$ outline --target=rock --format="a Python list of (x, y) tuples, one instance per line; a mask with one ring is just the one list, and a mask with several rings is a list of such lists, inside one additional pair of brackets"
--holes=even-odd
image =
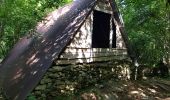
[(96, 94), (92, 93), (85, 93), (81, 95), (81, 99), (84, 100), (97, 100), (97, 98)]
[(49, 73), (48, 75), (51, 79), (52, 77), (53, 79), (54, 75), (53, 73)]
[(46, 95), (44, 94), (41, 95), (42, 98), (46, 98)]
[(47, 87), (51, 87), (52, 85), (52, 83), (48, 83), (47, 86)]
[(45, 90), (47, 86), (45, 85), (40, 85), (36, 87), (35, 90)]
[(62, 71), (64, 68), (65, 67), (53, 66), (53, 68), (52, 68), (55, 72), (60, 71)]
[(58, 79), (55, 83), (57, 86), (60, 85), (64, 84), (66, 82), (59, 80)]
[(34, 95), (41, 95), (41, 91), (34, 91)]
[(45, 78), (41, 80), (40, 84), (44, 84), (52, 82), (53, 81), (49, 78)]
[(56, 71), (52, 68), (48, 69), (49, 72), (55, 73)]
[(61, 75), (56, 73), (54, 74), (53, 75), (54, 78), (58, 78), (62, 76)]

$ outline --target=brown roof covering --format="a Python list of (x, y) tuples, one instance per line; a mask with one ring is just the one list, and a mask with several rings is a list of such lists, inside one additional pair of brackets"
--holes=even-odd
[(25, 99), (29, 92), (35, 87), (47, 70), (51, 65), (54, 59), (63, 51), (66, 46), (71, 40), (73, 36), (78, 30), (81, 26), (87, 17), (90, 13), (96, 2), (96, 0), (78, 0), (64, 7), (49, 14), (47, 18), (43, 21), (38, 24), (36, 29), (35, 32), (31, 33), (33, 35), (23, 37), (14, 47), (6, 58), (2, 63), (0, 67), (0, 81), (4, 92), (10, 100), (21, 100)]

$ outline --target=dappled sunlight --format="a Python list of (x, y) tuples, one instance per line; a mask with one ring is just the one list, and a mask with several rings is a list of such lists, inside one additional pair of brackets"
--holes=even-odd
[[(127, 54), (127, 50), (125, 49), (111, 49), (95, 48), (81, 48), (67, 47), (67, 48), (64, 53), (60, 56), (60, 59), (55, 62), (58, 64), (67, 63), (65, 64), (72, 63), (87, 63), (95, 61), (108, 61), (116, 59), (118, 60), (123, 59), (121, 60), (126, 59), (128, 59)], [(128, 69), (125, 68), (124, 70), (124, 74), (126, 71), (128, 74)], [(68, 60), (71, 60), (69, 63)], [(80, 61), (82, 62), (79, 62)]]
[(130, 70), (128, 66), (124, 66), (121, 70), (122, 75), (125, 75), (121, 77), (127, 77), (127, 79), (130, 79)]
[(109, 96), (106, 94), (104, 95), (106, 99), (109, 99)]
[(31, 66), (36, 63), (41, 59), (37, 58), (33, 60), (29, 65)]
[(69, 47), (80, 48), (90, 48), (91, 46), (91, 32), (92, 34), (91, 29), (92, 31), (91, 26), (92, 22), (91, 19), (88, 19), (92, 16), (90, 15), (84, 24), (80, 29), (79, 31), (75, 36), (73, 40), (69, 46)]
[(116, 47), (119, 48), (126, 48), (125, 44), (122, 37), (121, 33), (119, 29), (119, 27), (120, 26), (116, 25), (116, 33), (117, 31), (116, 38), (116, 42), (117, 40), (116, 45)]
[[(67, 47), (63, 54), (61, 54), (59, 59), (57, 59), (56, 64), (61, 64), (78, 63), (88, 63), (96, 61), (106, 61), (116, 59), (128, 59), (127, 55), (127, 51), (123, 42), (121, 35), (119, 31), (116, 32), (118, 32), (117, 34), (119, 35), (116, 35), (118, 39), (116, 39), (116, 42), (117, 48), (92, 48), (92, 39), (93, 21), (93, 12), (87, 19), (86, 21), (75, 36), (74, 36), (72, 41)], [(107, 10), (107, 6), (109, 7), (109, 6), (108, 2), (99, 1), (105, 4), (103, 5), (105, 6), (101, 7), (100, 12), (101, 11), (102, 11), (101, 9)], [(71, 25), (74, 25), (75, 23), (76, 22), (72, 22)], [(128, 70), (125, 69), (127, 73), (128, 73)], [(71, 31), (71, 30), (69, 32), (73, 33)], [(125, 73), (125, 70), (124, 72), (121, 73)], [(111, 32), (113, 31), (111, 30), (110, 30)], [(102, 8), (105, 7), (106, 7), (106, 8)], [(55, 43), (54, 45), (56, 45)], [(111, 8), (110, 9), (111, 11)]]
[[(154, 90), (159, 92), (155, 93), (150, 92), (152, 91), (148, 91), (148, 87), (149, 88), (147, 84), (153, 85), (155, 84), (150, 84), (150, 81), (134, 82), (130, 81), (120, 81), (122, 80), (116, 81), (117, 80), (112, 78), (110, 79), (104, 81), (106, 82), (98, 82), (85, 87), (86, 88), (78, 88), (78, 91), (77, 88), (74, 88), (76, 92), (76, 89), (78, 93), (70, 98), (70, 99), (93, 100), (113, 100), (158, 100), (156, 99), (163, 100), (169, 100), (168, 95), (164, 94), (165, 92), (158, 89), (159, 90)], [(58, 95), (64, 94), (67, 95), (68, 93), (67, 89), (69, 89), (69, 86), (67, 85), (65, 85), (65, 89), (66, 90), (62, 89), (61, 94), (59, 92)], [(79, 83), (76, 85), (80, 85), (85, 83), (85, 81), (81, 82), (83, 83)], [(144, 86), (144, 83), (148, 83), (146, 84)]]
[(153, 93), (156, 93), (156, 90), (154, 89), (148, 88), (149, 91)]
[(74, 91), (76, 89), (71, 85), (69, 86), (68, 84), (66, 87), (67, 90)]
[(38, 71), (34, 71), (30, 73), (33, 74), (31, 75), (35, 75)]
[[(67, 44), (71, 41), (71, 39), (75, 34), (90, 12), (96, 1), (84, 0), (81, 3), (75, 2), (60, 9), (55, 11), (48, 15), (46, 19), (38, 24), (35, 31), (36, 35), (31, 36), (27, 36), (25, 37), (20, 41), (15, 46), (8, 58), (7, 58), (5, 63), (3, 63), (3, 67), (5, 72), (3, 72), (4, 76), (3, 88), (5, 92), (10, 98), (17, 99), (25, 99), (26, 96), (33, 88), (38, 82), (42, 77), (47, 70), (51, 65), (54, 59), (56, 59), (59, 55), (64, 49)], [(14, 91), (9, 90), (14, 88)], [(14, 66), (9, 66), (9, 65), (13, 65)]]
[(23, 69), (18, 69), (15, 76), (10, 80), (15, 82), (13, 83), (17, 83), (17, 81), (14, 81), (22, 77), (23, 73)]
[[(66, 64), (56, 65), (50, 68), (40, 83), (37, 87), (47, 87), (44, 89), (50, 89), (48, 93), (46, 94), (50, 94), (48, 96), (52, 97), (58, 95), (62, 94), (63, 95), (68, 95), (79, 91), (79, 89), (85, 88), (92, 85), (93, 86), (103, 88), (103, 86), (97, 85), (96, 86), (96, 82), (99, 82), (106, 79), (119, 78), (118, 74), (123, 74), (121, 73), (110, 70), (114, 69), (118, 68), (116, 67), (122, 64), (121, 60), (116, 60), (118, 61), (108, 62), (104, 62), (106, 63), (101, 62), (89, 63), (84, 64), (86, 63), (80, 64), (82, 63), (76, 64)], [(35, 95), (38, 96), (39, 96), (38, 91), (42, 91), (42, 94), (47, 92), (43, 92), (45, 90), (43, 90), (39, 88), (35, 88)], [(123, 90), (122, 89), (122, 87), (117, 87), (116, 89), (119, 91)], [(123, 61), (124, 62), (123, 64), (125, 65), (127, 64), (128, 66), (128, 61)], [(121, 79), (127, 79), (122, 77), (127, 77), (124, 75), (122, 75)], [(113, 94), (105, 94), (109, 97)], [(114, 96), (118, 95), (113, 93)], [(47, 83), (48, 82), (50, 83)], [(51, 85), (48, 85), (49, 84)]]
[(81, 96), (83, 100), (98, 100), (95, 94), (93, 93), (83, 93), (85, 94), (81, 94), (83, 95)]
[(108, 1), (109, 0), (99, 0), (99, 2), (98, 2), (96, 7), (94, 8), (97, 10), (102, 11), (106, 13), (112, 13), (112, 10)]
[(15, 96), (14, 100), (16, 100), (19, 96), (19, 94)]
[(130, 91), (130, 94), (133, 94), (131, 95), (135, 94), (139, 94), (139, 91)]
[(12, 80), (15, 80), (21, 77), (22, 73), (19, 73), (15, 76), (14, 76)]
[(36, 28), (39, 33), (47, 33), (45, 32), (49, 31), (50, 28), (54, 25), (57, 20), (58, 19), (63, 16), (67, 13), (68, 13), (68, 12), (71, 8), (71, 6), (65, 6), (64, 8), (58, 9), (47, 15), (47, 17), (41, 22), (39, 22)]
[[(131, 48), (131, 46), (128, 42), (127, 34), (124, 33), (124, 25), (122, 17), (116, 8), (116, 4), (111, 5), (112, 0), (74, 0), (76, 1), (49, 14), (43, 21), (38, 23), (35, 29), (32, 30), (16, 44), (4, 61), (0, 66), (1, 70), (0, 75), (0, 85), (5, 95), (11, 100), (24, 100), (28, 94), (32, 91), (31, 96), (32, 94), (38, 98), (38, 100), (53, 100), (57, 99), (56, 96), (72, 96), (74, 97), (68, 100), (80, 100), (78, 99), (87, 100), (142, 100), (169, 99), (170, 93), (170, 82), (152, 78), (140, 81), (138, 80), (135, 81), (129, 80), (133, 73), (132, 63), (136, 61), (135, 54)], [(108, 17), (108, 20), (103, 17), (98, 21), (96, 23), (102, 21), (107, 20), (106, 22), (101, 22), (104, 26), (95, 28), (95, 15), (95, 11), (102, 13)], [(104, 45), (103, 47), (93, 46), (92, 40), (98, 36), (102, 38), (96, 38), (97, 43)], [(36, 9), (33, 13), (40, 16), (37, 12), (41, 12), (42, 9)], [(100, 30), (98, 30), (103, 28), (106, 32), (103, 36), (99, 33), (105, 33)], [(97, 36), (94, 35), (94, 30), (98, 29)], [(101, 41), (104, 36), (107, 38), (106, 41)], [(38, 3), (38, 7), (43, 6)], [(16, 33), (18, 31), (16, 25)], [(108, 36), (105, 35), (108, 33)], [(3, 22), (1, 26), (3, 26)], [(10, 28), (6, 30), (10, 30)], [(107, 30), (104, 29), (106, 27)], [(138, 72), (143, 70), (139, 70)]]
[(33, 54), (35, 55), (31, 55), (33, 56), (27, 60), (26, 64), (28, 64), (34, 60), (37, 54)]

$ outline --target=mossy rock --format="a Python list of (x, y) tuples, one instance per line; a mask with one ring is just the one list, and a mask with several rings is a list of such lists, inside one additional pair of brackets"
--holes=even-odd
[(39, 85), (34, 89), (37, 90), (45, 90), (47, 86), (45, 85)]

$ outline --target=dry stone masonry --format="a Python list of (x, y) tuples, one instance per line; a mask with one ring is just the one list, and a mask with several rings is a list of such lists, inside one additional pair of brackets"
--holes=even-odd
[(128, 79), (130, 74), (129, 71), (130, 62), (126, 60), (119, 60), (115, 61), (97, 62), (96, 62), (84, 64), (80, 64), (60, 65), (56, 65), (51, 67), (37, 86), (33, 91), (31, 95), (35, 96), (38, 100), (45, 100), (50, 99), (59, 95), (70, 95), (77, 92), (81, 89), (91, 85), (94, 85), (108, 79)]

